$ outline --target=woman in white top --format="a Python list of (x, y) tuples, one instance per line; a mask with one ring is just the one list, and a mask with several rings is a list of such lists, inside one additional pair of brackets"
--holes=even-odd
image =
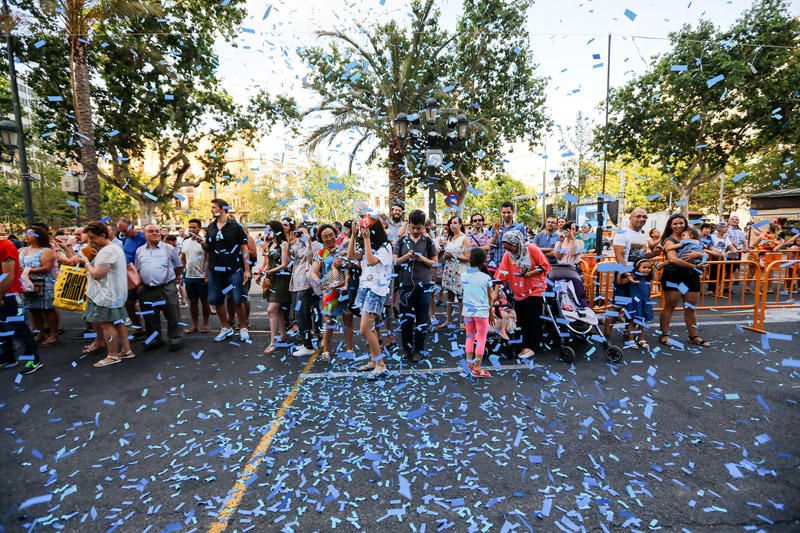
[(90, 222), (84, 231), (93, 247), (98, 251), (91, 263), (84, 255), (79, 256), (79, 262), (88, 270), (87, 307), (83, 317), (87, 322), (94, 323), (99, 337), (83, 351), (87, 353), (95, 353), (105, 345), (107, 349), (107, 356), (93, 365), (97, 367), (104, 367), (135, 356), (130, 347), (127, 328), (124, 322), (128, 317), (125, 307), (128, 291), (127, 285), (126, 262), (124, 251), (109, 240), (108, 228), (100, 222)]
[(559, 264), (565, 264), (570, 265), (578, 269), (582, 255), (585, 251), (583, 242), (577, 239), (578, 227), (576, 223), (572, 222), (566, 222), (561, 237), (554, 247), (554, 252)]
[(458, 216), (453, 216), (448, 221), (449, 237), (444, 247), (444, 266), (442, 276), (442, 286), (446, 293), (447, 309), (446, 320), (436, 328), (439, 329), (445, 327), (451, 323), (455, 299), (461, 297), (463, 293), (461, 276), (468, 268), (470, 244), (468, 237), (464, 231), (463, 220)]
[[(361, 260), (361, 272), (358, 291), (354, 305), (361, 310), (360, 332), (368, 342), (370, 353), (370, 362), (360, 367), (359, 371), (371, 371), (368, 378), (375, 379), (384, 377), (386, 370), (385, 360), (379, 357), (381, 353), (380, 336), (375, 326), (380, 316), (387, 297), (391, 297), (390, 290), (394, 261), (392, 249), (381, 220), (373, 220), (368, 214), (357, 225), (355, 220), (352, 227), (358, 227), (363, 241), (363, 256)], [(348, 259), (353, 259), (352, 246), (348, 250)]]

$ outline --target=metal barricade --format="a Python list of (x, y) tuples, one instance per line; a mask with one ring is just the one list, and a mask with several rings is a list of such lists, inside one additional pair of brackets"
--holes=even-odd
[(767, 309), (790, 308), (800, 308), (800, 302), (794, 301), (800, 289), (800, 258), (793, 259), (776, 259), (767, 263), (758, 286), (758, 295), (759, 305), (754, 320), (752, 331), (766, 332), (764, 328)]

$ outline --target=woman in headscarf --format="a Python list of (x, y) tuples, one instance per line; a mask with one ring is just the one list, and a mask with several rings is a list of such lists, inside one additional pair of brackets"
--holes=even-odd
[(547, 258), (536, 245), (528, 243), (521, 232), (514, 230), (503, 233), (502, 244), (505, 252), (495, 275), (495, 279), (507, 282), (514, 296), (517, 321), (522, 333), (522, 349), (518, 356), (524, 360), (533, 356), (542, 336), (542, 328), (543, 294), (546, 289), (546, 274), (552, 268)]

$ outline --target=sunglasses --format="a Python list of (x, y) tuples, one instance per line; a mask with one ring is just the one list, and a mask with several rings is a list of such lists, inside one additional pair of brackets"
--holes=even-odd
[(471, 223), (482, 222), (485, 220), (481, 219), (473, 219), (472, 218)]

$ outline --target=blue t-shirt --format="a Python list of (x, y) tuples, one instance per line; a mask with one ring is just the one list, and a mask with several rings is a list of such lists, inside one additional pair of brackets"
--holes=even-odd
[(463, 308), (462, 315), (466, 317), (489, 318), (489, 302), (488, 289), (493, 279), (488, 275), (473, 267), (469, 267), (467, 271), (461, 274), (461, 278), (463, 291)]
[(123, 249), (126, 259), (126, 263), (130, 264), (135, 262), (136, 252), (137, 249), (146, 243), (146, 239), (143, 233), (139, 231), (136, 236), (130, 237), (126, 236), (123, 242)]

